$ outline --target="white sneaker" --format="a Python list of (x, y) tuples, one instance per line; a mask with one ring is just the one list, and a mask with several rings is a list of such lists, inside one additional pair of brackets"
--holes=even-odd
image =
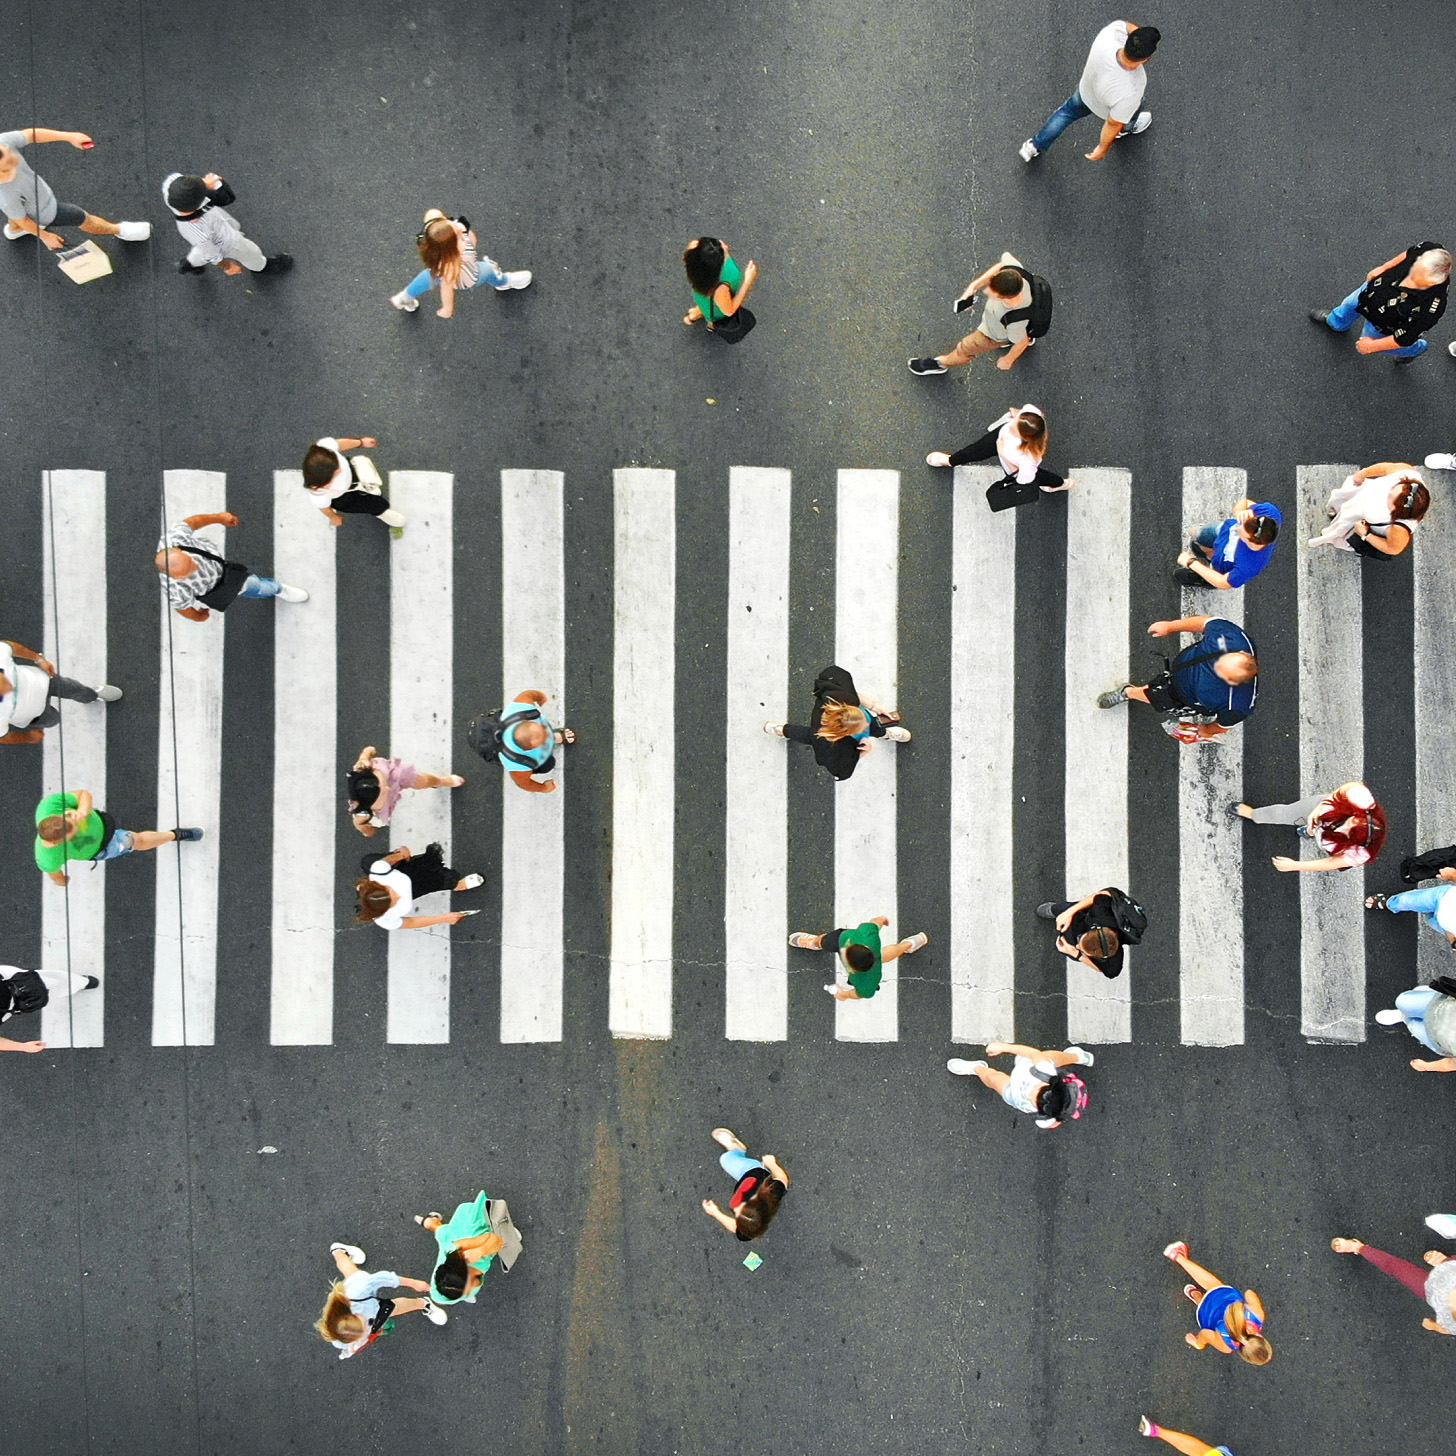
[(469, 890), (480, 887), (484, 882), (483, 876), (477, 873), (473, 873), (462, 878), (460, 889)]
[(770, 721), (765, 721), (762, 726), (765, 733), (783, 738), (785, 735), (783, 729), (783, 725), (774, 723)]
[(1385, 1026), (1396, 1026), (1404, 1023), (1403, 1013), (1397, 1009), (1391, 1008), (1375, 1012), (1375, 1019), (1378, 1024)]
[(420, 305), (419, 299), (410, 297), (408, 293), (395, 293), (390, 295), (389, 301), (402, 313), (413, 313)]
[(102, 684), (95, 689), (99, 699), (104, 702), (109, 703), (119, 701), (123, 696), (122, 690), (114, 685)]
[(1067, 1054), (1075, 1055), (1078, 1059), (1080, 1065), (1091, 1067), (1095, 1060), (1094, 1055), (1082, 1047), (1074, 1045), (1064, 1049)]
[(893, 741), (903, 743), (911, 741), (912, 737), (911, 731), (902, 726), (894, 725), (886, 727), (886, 736)]
[(7, 221), (4, 225), (3, 231), (5, 238), (12, 240), (16, 240), (26, 235), (26, 231), (20, 228), (11, 222)]
[(823, 988), (826, 993), (835, 996), (838, 988), (835, 984), (831, 983), (825, 985)]
[(499, 285), (494, 285), (498, 291), (520, 290), (529, 286), (533, 280), (533, 273), (529, 270), (520, 270), (505, 272), (506, 283)]
[(119, 224), (118, 235), (122, 241), (131, 242), (143, 241), (149, 239), (152, 234), (152, 225), (150, 221), (124, 221)]
[(1456, 1239), (1456, 1215), (1438, 1213), (1429, 1216), (1424, 1220), (1425, 1224), (1443, 1237), (1449, 1239)]
[(1433, 453), (1426, 455), (1423, 462), (1426, 468), (1444, 470), (1456, 470), (1456, 454), (1446, 453)]
[(309, 601), (309, 593), (305, 589), (284, 583), (277, 595), (279, 599), (292, 603), (299, 603)]
[(979, 1070), (988, 1068), (988, 1063), (983, 1060), (966, 1060), (953, 1058), (947, 1061), (946, 1066), (948, 1071), (954, 1075), (961, 1076), (972, 1076)]
[(443, 1326), (448, 1322), (448, 1316), (446, 1311), (430, 1301), (421, 1310), (422, 1315), (434, 1325)]
[(342, 1252), (354, 1262), (362, 1267), (366, 1259), (365, 1253), (360, 1247), (341, 1242), (335, 1242), (330, 1245), (330, 1252)]
[(1025, 162), (1029, 163), (1040, 155), (1039, 151), (1035, 146), (1032, 140), (1028, 139), (1023, 143), (1019, 149), (1019, 156)]
[(1150, 111), (1143, 111), (1136, 116), (1131, 125), (1125, 128), (1122, 134), (1131, 135), (1137, 135), (1146, 131), (1151, 124), (1152, 117)]
[[(1447, 345), (1447, 352), (1456, 358), (1456, 342)], [(8, 226), (7, 228), (7, 236), (8, 234)]]

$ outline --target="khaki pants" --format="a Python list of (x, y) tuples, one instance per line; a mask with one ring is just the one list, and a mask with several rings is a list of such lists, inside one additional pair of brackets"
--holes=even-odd
[(978, 329), (960, 340), (953, 350), (946, 354), (940, 356), (940, 362), (950, 367), (968, 364), (974, 358), (989, 352), (1009, 346), (995, 341)]

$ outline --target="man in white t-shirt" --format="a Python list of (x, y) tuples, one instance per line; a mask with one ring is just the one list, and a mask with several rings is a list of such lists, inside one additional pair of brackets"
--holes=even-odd
[(57, 674), (54, 666), (39, 653), (15, 641), (3, 640), (0, 644), (0, 744), (27, 744), (41, 742), (44, 730), (58, 723), (61, 715), (52, 699), (60, 698), (89, 704), (97, 701), (114, 702), (122, 697), (121, 690), (109, 684), (94, 688)]
[(1153, 55), (1161, 36), (1156, 28), (1119, 20), (1103, 27), (1092, 44), (1079, 85), (1068, 100), (1050, 116), (1041, 130), (1021, 146), (1019, 156), (1028, 163), (1040, 155), (1075, 121), (1094, 114), (1103, 120), (1102, 131), (1095, 149), (1086, 154), (1087, 160), (1100, 161), (1120, 134), (1141, 134), (1151, 123), (1151, 112), (1140, 109), (1146, 85), (1145, 62)]

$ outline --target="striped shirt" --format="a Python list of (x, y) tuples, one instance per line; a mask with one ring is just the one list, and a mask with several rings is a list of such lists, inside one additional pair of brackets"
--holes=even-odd
[(214, 543), (196, 533), (183, 522), (169, 528), (157, 544), (158, 553), (173, 548), (188, 552), (194, 563), (192, 572), (181, 578), (170, 577), (165, 571), (159, 572), (171, 606), (181, 609), (195, 605), (197, 598), (205, 594), (218, 584), (223, 574), (221, 562), (196, 553), (206, 551), (217, 557), (220, 553)]
[(213, 206), (195, 218), (174, 218), (178, 231), (191, 246), (186, 261), (195, 266), (220, 263), (243, 233), (240, 225), (226, 209)]

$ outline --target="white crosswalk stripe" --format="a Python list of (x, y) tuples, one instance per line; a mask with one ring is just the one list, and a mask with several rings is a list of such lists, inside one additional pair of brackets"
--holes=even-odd
[[(980, 497), (996, 472), (980, 466), (955, 472), (952, 545), (949, 838), (950, 921), (929, 974), (950, 979), (951, 1039), (971, 1043), (1014, 1038), (1018, 1019), (1013, 886), (1015, 733), (1011, 701), (1017, 663), (1017, 513), (988, 514)], [(296, 470), (274, 474), (274, 574), (310, 588), (307, 607), (239, 604), (231, 615), (275, 614), (271, 1042), (327, 1046), (335, 1039), (334, 973), (350, 912), (339, 874), (367, 845), (341, 832), (335, 534), (301, 490)], [(614, 471), (612, 843), (608, 1026), (616, 1037), (673, 1036), (676, 578), (675, 472), (634, 468)], [(791, 476), (784, 468), (729, 468), (724, 851), (725, 1037), (777, 1042), (788, 1038), (788, 751), (760, 725), (788, 718)], [(228, 618), (186, 622), (162, 606), (157, 825), (201, 824), (205, 840), (157, 851), (151, 1040), (159, 1046), (212, 1046), (217, 988), (224, 651)], [(1145, 624), (1130, 623), (1132, 478), (1124, 469), (1080, 469), (1068, 503), (1065, 643), (1065, 895), (1129, 881), (1128, 712), (1096, 710), (1096, 694), (1143, 671), (1130, 649)], [(1228, 817), (1225, 805), (1242, 797), (1244, 733), (1178, 751), (1180, 1039), (1196, 1046), (1238, 1045), (1245, 1039), (1244, 857), (1293, 849)], [(410, 526), (390, 548), (390, 754), (440, 774), (461, 767), (447, 624), (454, 615), (455, 481), (447, 472), (394, 471), (388, 491)], [(1363, 776), (1361, 561), (1347, 552), (1302, 546), (1324, 520), (1324, 499), (1349, 466), (1300, 466), (1283, 552), (1295, 558), (1299, 627), (1299, 764), (1290, 797)], [(506, 1043), (560, 1042), (564, 1028), (568, 752), (560, 754), (553, 795), (503, 794), (499, 1037)], [(553, 724), (567, 716), (566, 495), (561, 472), (501, 472), (502, 702), (529, 686), (546, 691)], [(848, 468), (836, 474), (835, 655), (874, 701), (899, 705), (899, 472)], [(1418, 837), (1423, 848), (1456, 839), (1456, 778), (1435, 726), (1456, 717), (1456, 672), (1441, 632), (1456, 609), (1455, 523), (1436, 510), (1414, 547)], [(47, 552), (45, 651), (65, 674), (93, 684), (106, 679), (105, 475), (59, 470), (43, 478), (46, 532), (96, 569), (54, 577)], [(1300, 875), (1302, 1034), (1310, 1040), (1352, 1044), (1365, 1039), (1364, 874)], [(911, 930), (898, 921), (897, 746), (883, 739), (834, 795), (834, 924), (887, 915), (886, 943)], [(450, 1041), (451, 932), (439, 927), (388, 936), (387, 1041), (434, 1045)], [(68, 891), (42, 888), (43, 963), (105, 977), (105, 866), (76, 871)], [(121, 828), (142, 829), (123, 785), (107, 803), (106, 708), (69, 705), (43, 748), (46, 788), (88, 787)], [(1067, 967), (1069, 1039), (1096, 1045), (1133, 1039), (1138, 953), (1115, 982)], [(877, 997), (835, 1005), (835, 1037), (860, 1043), (898, 1040), (900, 963), (889, 963)], [(1190, 466), (1182, 476), (1186, 531), (1222, 517), (1247, 487), (1243, 470)], [(393, 816), (392, 844), (450, 846), (451, 794), (407, 794)], [(221, 473), (179, 469), (164, 473), (167, 520), (224, 510), (227, 482)], [(52, 1046), (103, 1046), (102, 993), (46, 1011), (41, 1032)], [(1186, 590), (1182, 612), (1243, 620), (1244, 593)], [(1449, 969), (1438, 938), (1421, 935), (1422, 972)]]

